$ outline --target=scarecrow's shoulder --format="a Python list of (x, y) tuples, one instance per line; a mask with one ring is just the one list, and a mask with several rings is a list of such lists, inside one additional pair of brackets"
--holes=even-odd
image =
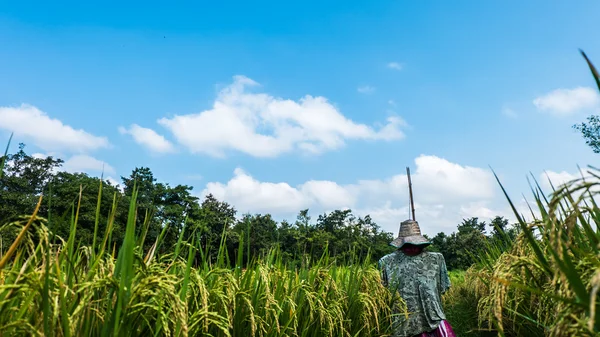
[(437, 263), (442, 263), (440, 262), (444, 261), (444, 255), (438, 252), (424, 252), (425, 258), (430, 261)]
[(394, 260), (398, 258), (398, 251), (394, 251), (394, 252), (388, 254), (379, 259), (379, 265), (381, 266), (385, 265)]

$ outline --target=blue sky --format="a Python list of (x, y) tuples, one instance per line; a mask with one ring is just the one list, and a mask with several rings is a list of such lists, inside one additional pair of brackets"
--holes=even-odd
[(226, 2), (150, 4), (146, 2), (63, 2), (59, 5), (38, 1), (4, 3), (0, 10), (0, 142), (15, 131), (15, 143), (24, 142), (31, 153), (57, 155), (68, 161), (67, 170), (99, 175), (102, 161), (109, 167), (108, 175), (117, 180), (137, 166), (149, 166), (160, 181), (190, 184), (199, 196), (210, 192), (235, 205), (240, 212), (269, 212), (292, 221), (299, 209), (310, 208), (313, 214), (347, 206), (361, 214), (371, 214), (385, 229), (396, 232), (399, 222), (407, 217), (405, 166), (412, 167), (418, 218), (424, 232), (451, 231), (464, 216), (511, 215), (488, 166), (493, 167), (516, 199), (530, 191), (525, 178), (530, 172), (539, 178), (545, 170), (558, 181), (574, 176), (578, 165), (594, 164), (595, 156), (571, 126), (600, 108), (592, 77), (577, 49), (581, 48), (600, 65), (600, 49), (595, 31), (600, 4), (594, 1), (563, 2), (531, 1), (440, 1), (418, 2), (380, 1)]

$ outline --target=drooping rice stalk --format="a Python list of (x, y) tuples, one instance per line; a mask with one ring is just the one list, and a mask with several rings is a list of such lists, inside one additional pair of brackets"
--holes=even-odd
[(599, 231), (600, 210), (596, 203), (600, 189), (600, 174), (591, 167), (588, 173), (591, 178), (580, 178), (557, 187), (548, 201), (537, 183), (533, 190), (539, 216), (529, 223), (521, 217), (507, 195), (509, 202), (515, 211), (521, 228), (521, 232), (509, 251), (499, 256), (495, 263), (477, 271), (484, 283), (479, 302), (480, 318), (494, 322), (501, 335), (516, 336), (595, 336), (600, 334), (600, 324), (598, 294), (600, 276)]
[[(55, 221), (69, 221), (70, 233), (66, 239), (57, 236), (48, 225), (49, 221), (34, 214), (2, 226), (1, 230), (19, 232), (18, 239), (2, 257), (0, 268), (0, 330), (3, 335), (60, 336), (362, 336), (384, 336), (389, 333), (392, 312), (389, 308), (394, 297), (382, 285), (378, 270), (373, 265), (357, 263), (349, 266), (339, 266), (330, 261), (326, 254), (310, 268), (291, 268), (283, 263), (277, 248), (271, 250), (265, 258), (248, 261), (242, 271), (244, 244), (241, 239), (236, 268), (229, 268), (223, 232), (216, 265), (211, 265), (207, 247), (201, 247), (193, 234), (189, 243), (181, 236), (172, 253), (155, 255), (164, 235), (164, 230), (148, 251), (142, 251), (146, 230), (136, 237), (136, 192), (134, 187), (123, 243), (111, 253), (111, 233), (114, 229), (117, 200), (115, 194), (104, 234), (98, 231), (98, 218), (94, 224), (93, 246), (80, 246), (76, 239), (80, 199), (85, 191), (81, 189), (72, 207), (70, 220), (60, 218)], [(96, 217), (105, 212), (97, 203)], [(96, 195), (101, 198), (103, 185), (99, 185)], [(194, 261), (198, 253), (202, 257), (200, 262)]]

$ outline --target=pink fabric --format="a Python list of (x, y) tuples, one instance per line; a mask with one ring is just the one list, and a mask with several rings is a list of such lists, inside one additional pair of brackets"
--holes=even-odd
[(438, 327), (438, 328), (430, 332), (421, 333), (421, 334), (414, 336), (415, 337), (456, 337), (456, 336), (450, 324), (445, 320), (443, 320)]

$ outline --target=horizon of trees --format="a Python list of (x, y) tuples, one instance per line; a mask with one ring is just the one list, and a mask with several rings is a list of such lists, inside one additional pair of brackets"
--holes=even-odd
[[(271, 214), (239, 214), (234, 206), (219, 200), (210, 194), (202, 200), (192, 194), (192, 187), (187, 185), (171, 186), (167, 183), (158, 182), (149, 167), (136, 167), (128, 177), (121, 177), (123, 191), (104, 179), (100, 205), (100, 214), (96, 215), (100, 178), (81, 173), (71, 173), (58, 170), (65, 161), (54, 157), (35, 158), (25, 152), (25, 145), (20, 143), (18, 152), (0, 158), (6, 162), (0, 180), (0, 237), (5, 243), (13, 241), (17, 229), (3, 226), (23, 215), (31, 214), (41, 193), (45, 195), (39, 215), (48, 219), (48, 227), (62, 238), (68, 237), (73, 215), (82, 188), (82, 194), (76, 236), (81, 245), (92, 245), (97, 215), (99, 235), (103, 236), (114, 199), (116, 203), (115, 221), (110, 244), (118, 247), (122, 241), (134, 182), (139, 190), (136, 226), (138, 233), (147, 232), (143, 249), (147, 250), (166, 227), (163, 243), (156, 253), (167, 253), (182, 234), (185, 241), (193, 237), (215, 259), (223, 232), (227, 235), (225, 243), (230, 261), (234, 261), (242, 236), (245, 244), (244, 260), (265, 255), (270, 249), (278, 247), (284, 259), (293, 266), (317, 260), (325, 253), (342, 262), (362, 261), (369, 256), (375, 261), (394, 250), (388, 243), (394, 239), (395, 233), (386, 232), (368, 215), (362, 217), (354, 215), (351, 210), (337, 210), (312, 216), (307, 208), (299, 211), (295, 221), (275, 221)], [(496, 216), (489, 224), (474, 217), (462, 221), (455, 232), (448, 234), (441, 232), (431, 238), (432, 244), (429, 249), (444, 254), (448, 269), (465, 269), (474, 263), (478, 251), (485, 249), (486, 244), (515, 238), (517, 227), (502, 216)]]

